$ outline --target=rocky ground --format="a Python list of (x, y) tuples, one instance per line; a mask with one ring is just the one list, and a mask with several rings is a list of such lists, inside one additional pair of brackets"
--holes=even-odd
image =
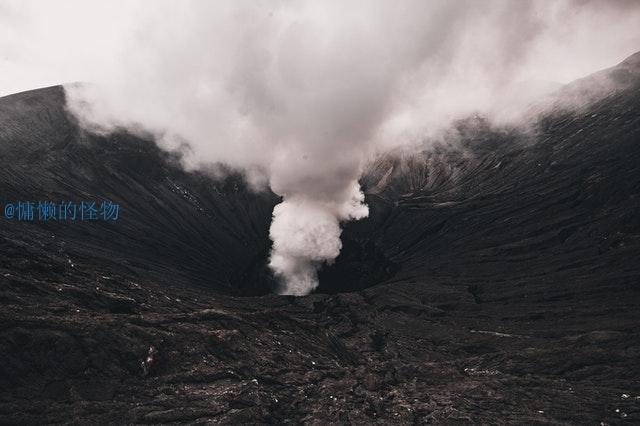
[[(166, 153), (144, 138), (123, 133), (106, 137), (83, 132), (64, 110), (64, 89), (55, 87), (0, 98), (0, 192), (2, 201), (112, 199), (123, 206), (119, 223), (26, 223), (0, 218), (0, 424), (70, 423), (75, 424), (329, 424), (631, 424), (640, 422), (640, 308), (640, 214), (640, 91), (637, 56), (607, 72), (619, 85), (605, 97), (576, 112), (559, 105), (553, 113), (541, 117), (532, 133), (493, 128), (479, 117), (459, 122), (451, 134), (454, 145), (443, 144), (413, 156), (388, 155), (371, 164), (363, 180), (372, 217), (346, 226), (343, 253), (334, 265), (322, 270), (320, 292), (300, 298), (271, 295), (274, 284), (265, 267), (271, 209), (279, 200), (272, 194), (250, 192), (237, 174), (218, 179), (204, 172), (183, 172), (178, 153)], [(566, 87), (563, 97), (581, 88)]]

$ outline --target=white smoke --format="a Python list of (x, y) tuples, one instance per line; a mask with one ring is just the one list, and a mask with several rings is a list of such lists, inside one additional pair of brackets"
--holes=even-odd
[[(0, 6), (33, 20), (25, 34), (9, 29), (5, 39), (12, 40), (12, 52), (26, 36), (32, 53), (56, 51), (67, 63), (64, 69), (87, 70), (86, 75), (64, 74), (54, 55), (48, 54), (44, 68), (96, 84), (67, 86), (68, 107), (88, 129), (107, 132), (120, 128), (153, 133), (160, 144), (171, 148), (189, 143), (188, 168), (217, 162), (243, 169), (253, 184), (265, 183), (284, 200), (275, 208), (270, 234), (274, 244), (269, 265), (282, 282), (284, 294), (305, 294), (317, 287), (317, 267), (336, 258), (340, 251), (340, 222), (366, 217), (367, 211), (358, 182), (365, 160), (374, 149), (416, 141), (443, 128), (452, 120), (480, 110), (496, 118), (509, 119), (527, 102), (523, 81), (567, 81), (616, 62), (640, 48), (640, 8), (637, 3), (566, 0), (557, 2), (436, 0), (370, 1), (139, 1), (103, 3), (69, 1), (62, 15), (51, 6), (54, 2), (0, 0)], [(53, 32), (37, 29), (58, 17), (64, 43)], [(9, 67), (7, 73), (25, 79), (24, 67)], [(82, 32), (72, 31), (80, 21)]]
[(350, 199), (338, 201), (320, 201), (309, 199), (303, 194), (287, 198), (274, 208), (273, 219), (270, 230), (270, 236), (273, 241), (273, 247), (269, 266), (286, 284), (286, 294), (301, 295), (307, 294), (317, 286), (317, 269), (324, 262), (331, 262), (339, 255), (341, 247), (339, 221), (364, 218), (368, 215), (368, 209), (363, 203), (364, 197), (357, 182), (353, 181), (350, 186), (351, 190)]

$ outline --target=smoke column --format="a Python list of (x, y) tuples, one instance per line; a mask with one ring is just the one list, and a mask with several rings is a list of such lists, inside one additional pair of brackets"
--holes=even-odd
[[(189, 144), (185, 165), (192, 168), (209, 163), (223, 163), (244, 170), (253, 186), (267, 185), (284, 200), (274, 210), (270, 233), (273, 244), (269, 265), (282, 284), (282, 294), (306, 295), (318, 285), (317, 268), (333, 261), (341, 250), (341, 222), (367, 217), (368, 212), (358, 182), (365, 160), (374, 149), (414, 141), (449, 124), (451, 120), (476, 111), (495, 113), (496, 98), (523, 79), (573, 78), (596, 64), (589, 63), (575, 69), (570, 64), (580, 64), (580, 58), (604, 58), (611, 49), (612, 39), (602, 41), (602, 36), (615, 37), (615, 31), (598, 32), (596, 28), (614, 25), (629, 34), (629, 28), (640, 28), (638, 6), (628, 2), (609, 2), (421, 1), (232, 1), (157, 1), (148, 2), (117, 3), (114, 16), (127, 16), (118, 34), (127, 34), (126, 43), (104, 43), (108, 50), (85, 49), (93, 68), (88, 79), (96, 84), (67, 85), (68, 107), (86, 128), (103, 133), (123, 128), (153, 134), (160, 145), (173, 148)], [(572, 40), (572, 32), (586, 28), (595, 35)], [(637, 38), (626, 40), (617, 53), (623, 57)], [(552, 61), (562, 64), (554, 76), (546, 73)], [(568, 51), (585, 53), (567, 62), (564, 57)], [(101, 19), (85, 9), (86, 19)], [(114, 35), (112, 41), (126, 38)], [(74, 64), (83, 67), (79, 57)]]

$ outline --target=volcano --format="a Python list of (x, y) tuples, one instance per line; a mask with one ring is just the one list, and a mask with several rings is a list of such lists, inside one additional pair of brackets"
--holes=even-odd
[[(65, 88), (57, 86), (0, 97), (0, 193), (3, 204), (27, 200), (111, 200), (121, 206), (118, 223), (22, 222), (2, 216), (0, 227), (0, 423), (169, 424), (280, 424), (284, 423), (397, 424), (413, 423), (570, 424), (640, 422), (640, 338), (637, 331), (640, 318), (640, 56), (639, 52), (618, 65), (565, 86), (552, 95), (552, 108), (531, 111), (532, 131), (496, 127), (480, 115), (456, 122), (450, 132), (456, 144), (441, 143), (407, 155), (391, 152), (371, 161), (361, 180), (371, 212), (368, 219), (344, 225), (341, 256), (320, 271), (317, 292), (303, 297), (277, 296), (276, 283), (267, 266), (271, 242), (268, 235), (272, 209), (281, 199), (273, 193), (252, 191), (240, 172), (184, 171), (179, 151), (164, 151), (150, 138), (121, 131), (105, 136), (85, 131), (65, 108)], [(575, 109), (573, 102), (591, 95), (589, 103)]]

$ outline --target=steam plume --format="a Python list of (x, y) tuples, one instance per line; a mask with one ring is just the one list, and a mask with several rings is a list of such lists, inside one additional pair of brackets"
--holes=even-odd
[[(635, 2), (562, 1), (558, 2), (494, 1), (293, 1), (183, 1), (161, 2), (116, 2), (113, 11), (103, 6), (98, 15), (81, 1), (60, 16), (63, 23), (86, 22), (86, 32), (68, 40), (65, 56), (77, 71), (91, 65), (86, 75), (61, 74), (97, 83), (93, 85), (67, 86), (69, 109), (90, 129), (109, 132), (120, 127), (154, 133), (159, 143), (172, 148), (186, 142), (192, 147), (186, 166), (197, 167), (202, 163), (220, 162), (244, 169), (255, 186), (265, 183), (284, 200), (274, 210), (270, 234), (274, 243), (269, 266), (282, 281), (284, 294), (306, 294), (317, 286), (316, 269), (325, 262), (331, 262), (340, 253), (340, 223), (368, 215), (358, 181), (365, 159), (373, 149), (418, 140), (446, 126), (452, 120), (479, 110), (497, 119), (505, 114), (495, 103), (510, 91), (519, 94), (509, 99), (509, 113), (527, 101), (519, 84), (527, 80), (566, 81), (619, 61), (639, 47), (640, 9)], [(81, 39), (92, 30), (91, 22), (102, 23), (111, 16), (110, 26), (96, 25), (113, 38), (89, 49)], [(25, 2), (37, 6), (37, 15), (21, 2), (7, 2), (5, 8), (26, 11), (27, 18), (42, 15), (50, 21), (56, 12), (47, 13), (48, 2)], [(26, 36), (8, 29), (8, 39), (17, 42)], [(38, 45), (46, 46), (59, 40), (47, 34)], [(52, 58), (43, 67), (58, 63)], [(34, 40), (37, 29), (27, 34)]]

